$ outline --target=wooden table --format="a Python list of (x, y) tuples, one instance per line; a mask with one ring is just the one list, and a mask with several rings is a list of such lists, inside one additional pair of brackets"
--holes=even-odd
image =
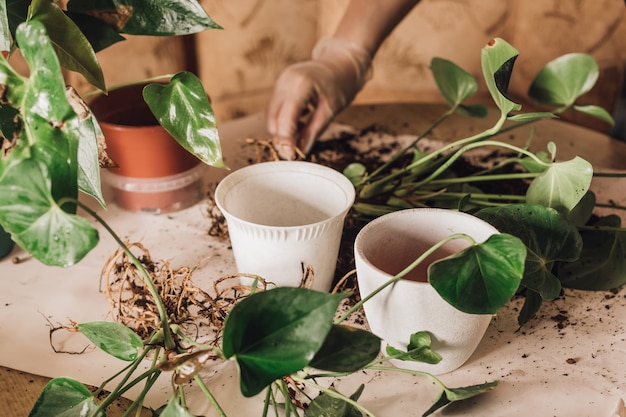
[[(470, 378), (478, 384), (483, 379), (503, 378), (502, 393), (514, 393), (512, 398), (500, 398), (493, 394), (468, 404), (447, 409), (446, 415), (478, 415), (496, 406), (501, 416), (558, 415), (559, 411), (542, 410), (535, 414), (531, 410), (533, 401), (560, 381), (564, 387), (573, 380), (580, 382), (588, 378), (591, 384), (598, 382), (597, 375), (588, 375), (589, 369), (594, 369), (589, 352), (579, 353), (572, 351), (570, 357), (560, 356), (552, 370), (543, 367), (544, 353), (568, 354), (554, 348), (554, 344), (593, 344), (594, 355), (601, 355), (608, 350), (615, 353), (616, 367), (612, 369), (598, 369), (596, 374), (604, 374), (617, 388), (607, 394), (607, 403), (598, 405), (596, 416), (609, 417), (608, 410), (617, 410), (614, 415), (624, 416), (626, 412), (616, 401), (615, 391), (626, 399), (625, 373), (617, 378), (612, 372), (625, 368), (626, 346), (623, 320), (626, 310), (624, 301), (626, 289), (618, 293), (574, 294), (563, 300), (559, 300), (521, 334), (516, 334), (514, 326), (515, 304), (497, 316), (477, 352), (466, 366), (447, 376), (452, 383)], [(29, 284), (26, 276), (36, 279), (58, 280), (59, 285), (65, 285), (75, 269), (62, 270), (41, 266), (32, 259), (22, 265), (13, 265), (9, 259), (1, 260), (0, 303), (0, 379), (0, 416), (26, 416), (48, 378), (39, 376), (29, 361), (48, 337), (40, 316), (49, 312), (35, 312), (24, 320), (30, 324), (38, 339), (28, 343), (34, 335), (21, 333), (13, 327), (17, 320), (8, 313), (15, 303), (29, 303), (31, 299), (7, 299), (7, 294), (19, 293), (17, 286)], [(222, 274), (233, 268), (231, 253), (206, 236), (205, 207), (201, 204), (170, 216), (125, 213), (113, 206), (103, 215), (127, 237), (150, 242), (167, 241), (169, 245), (184, 247), (185, 241), (194, 240), (201, 249), (175, 251), (177, 261), (187, 265), (210, 252), (212, 256), (221, 256), (224, 261), (216, 267), (215, 273)], [(626, 169), (626, 146), (600, 133), (551, 120), (536, 124), (535, 147), (544, 147), (549, 140), (557, 141), (559, 158), (566, 159), (579, 153), (599, 168)], [(443, 111), (440, 105), (412, 104), (359, 105), (348, 109), (337, 118), (337, 122), (359, 127), (377, 124), (395, 133), (418, 134)], [(242, 141), (247, 137), (266, 138), (263, 115), (256, 115), (224, 124), (220, 127), (226, 163), (234, 168), (244, 165), (253, 158), (253, 149), (242, 149)], [(114, 251), (115, 243), (103, 235), (99, 246), (77, 267), (83, 275), (90, 275), (91, 282), (79, 291), (94, 291), (104, 257)], [(449, 123), (437, 129), (432, 136), (437, 139), (448, 140), (476, 132), (490, 125), (490, 120), (477, 120), (454, 116)], [(399, 401), (399, 409), (406, 411), (405, 400), (419, 397), (418, 393), (386, 401), (376, 394), (364, 394), (364, 399), (374, 409), (384, 403)], [(590, 405), (584, 402), (586, 391), (581, 393), (560, 393), (554, 401), (570, 398), (574, 409), (588, 410)], [(72, 302), (59, 301), (55, 319), (70, 317), (75, 320), (82, 310), (71, 311)], [(567, 308), (569, 312), (569, 326), (565, 330), (557, 328), (550, 315)], [(506, 135), (506, 139), (522, 144), (531, 132), (530, 126)], [(71, 369), (79, 358), (58, 357), (61, 368), (80, 377), (82, 371)], [(371, 375), (369, 382), (376, 389), (387, 390), (390, 382)], [(615, 329), (604, 342), (596, 332), (608, 323)], [(93, 317), (107, 317), (106, 302), (93, 307)], [(208, 183), (217, 181), (227, 173), (211, 169), (207, 175)], [(109, 416), (120, 416), (126, 404), (123, 400), (109, 411)], [(399, 377), (393, 380), (403, 384), (403, 389), (418, 384)], [(168, 234), (170, 229), (176, 229), (182, 238)], [(532, 386), (528, 376), (533, 372), (540, 373), (530, 379), (538, 385)], [(25, 256), (17, 247), (12, 255)], [(569, 358), (577, 361), (578, 367), (567, 363)], [(580, 408), (575, 405), (576, 401), (582, 401)], [(56, 369), (50, 376), (60, 374)], [(382, 417), (389, 415), (386, 408)], [(161, 253), (152, 254), (158, 259)], [(415, 414), (425, 411), (419, 408)]]

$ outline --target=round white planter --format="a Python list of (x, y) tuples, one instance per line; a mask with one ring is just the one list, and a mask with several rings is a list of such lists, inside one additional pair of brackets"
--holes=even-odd
[(317, 164), (299, 161), (274, 161), (247, 166), (231, 173), (218, 184), (215, 194), (215, 202), (226, 218), (238, 272), (257, 275), (279, 286), (299, 286), (303, 275), (303, 269), (312, 266), (314, 274), (313, 289), (324, 291), (330, 290), (335, 271), (345, 216), (354, 202), (355, 194), (354, 187), (344, 175), (330, 168)]
[[(443, 356), (439, 364), (394, 360), (390, 361), (396, 366), (436, 374), (448, 373), (464, 364), (477, 347), (491, 320), (492, 315), (474, 315), (461, 312), (443, 300), (427, 281), (427, 266), (436, 260), (461, 250), (469, 244), (466, 240), (456, 239), (443, 246), (441, 251), (437, 252), (400, 281), (386, 288), (364, 304), (364, 309), (371, 331), (383, 339), (383, 353), (387, 344), (402, 350), (406, 350), (411, 334), (421, 331), (429, 331), (432, 337), (432, 349)], [(380, 217), (367, 224), (359, 233), (355, 242), (355, 259), (360, 296), (364, 298), (395, 276), (436, 243), (455, 233), (465, 233), (480, 243), (499, 231), (487, 223), (469, 214), (441, 209), (419, 208), (398, 211)]]

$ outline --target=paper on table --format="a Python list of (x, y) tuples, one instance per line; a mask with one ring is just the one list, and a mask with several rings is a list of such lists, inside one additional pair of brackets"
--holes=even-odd
[[(543, 306), (540, 316), (518, 332), (516, 318), (520, 302), (512, 302), (495, 317), (478, 349), (466, 365), (439, 378), (451, 387), (480, 383), (497, 379), (502, 382), (495, 390), (477, 398), (449, 406), (445, 415), (495, 415), (503, 417), (519, 417), (531, 415), (623, 417), (626, 413), (621, 400), (626, 397), (626, 332), (623, 319), (626, 315), (626, 288), (617, 293), (568, 291), (564, 297)], [(95, 386), (123, 367), (122, 363), (96, 350), (80, 355), (55, 354), (50, 347), (48, 336), (48, 320), (65, 324), (70, 320), (81, 322), (106, 319), (110, 310), (107, 300), (98, 290), (99, 274), (105, 260), (117, 249), (114, 241), (102, 231), (100, 244), (77, 266), (67, 269), (45, 267), (33, 260), (14, 266), (8, 258), (0, 262), (0, 365), (48, 376), (69, 376)], [(173, 266), (192, 265), (208, 257), (212, 260), (194, 275), (195, 284), (201, 284), (236, 270), (227, 244), (207, 236), (209, 222), (204, 213), (207, 204), (202, 202), (192, 208), (169, 215), (130, 214), (111, 206), (104, 216), (125, 239), (144, 242), (154, 258), (171, 260)], [(428, 379), (396, 373), (363, 372), (338, 381), (336, 387), (348, 395), (361, 383), (368, 383), (359, 402), (379, 416), (422, 414), (436, 398), (438, 391)], [(244, 399), (239, 392), (235, 365), (229, 362), (205, 371), (206, 381), (229, 416), (260, 416), (262, 398)], [(223, 138), (227, 164), (235, 168), (254, 156), (240, 151), (241, 140), (247, 137), (262, 137), (263, 118), (254, 116), (223, 127)], [(158, 407), (170, 397), (169, 378), (163, 377), (147, 400), (148, 405)], [(188, 399), (196, 414), (216, 415), (200, 392), (192, 391)], [(226, 173), (209, 170), (213, 179)]]

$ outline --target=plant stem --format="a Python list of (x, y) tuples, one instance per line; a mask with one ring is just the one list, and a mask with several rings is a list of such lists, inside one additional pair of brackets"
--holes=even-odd
[(444, 245), (450, 241), (457, 239), (465, 239), (474, 244), (476, 243), (472, 237), (466, 234), (460, 233), (456, 233), (443, 239), (431, 247), (404, 269), (390, 279), (371, 293), (362, 299), (353, 306), (343, 315), (334, 323), (338, 324), (346, 320), (349, 316), (362, 307), (363, 304), (375, 296), (387, 287), (399, 281), (432, 254), (434, 253)]
[(149, 290), (157, 307), (159, 314), (164, 337), (164, 345), (167, 350), (176, 350), (176, 345), (172, 337), (171, 331), (169, 327), (167, 311), (153, 281), (143, 265), (111, 227), (95, 211), (88, 207), (77, 199), (70, 199), (94, 218), (101, 224), (119, 245), (135, 267), (136, 267)]
[(209, 401), (220, 417), (226, 417), (226, 414), (222, 408), (219, 404), (217, 400), (209, 389), (199, 375), (195, 375), (194, 378), (195, 381), (206, 396), (209, 400)]
[(292, 375), (294, 381), (300, 382), (308, 386), (316, 389), (324, 393), (329, 396), (343, 401), (355, 408), (362, 413), (369, 417), (376, 417), (373, 413), (366, 408), (361, 405), (356, 401), (351, 399), (336, 391), (322, 386), (307, 379), (303, 379), (298, 376)]

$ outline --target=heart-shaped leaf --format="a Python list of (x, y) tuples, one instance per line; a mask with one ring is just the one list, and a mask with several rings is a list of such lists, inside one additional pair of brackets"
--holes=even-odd
[(471, 246), (455, 254), (432, 263), (429, 267), (428, 274), (430, 283), (443, 299), (459, 310), (471, 314), (494, 314), (514, 295), (518, 288), (524, 272), (524, 265), (526, 257), (526, 248), (522, 242), (514, 236), (506, 234), (495, 234), (483, 243)]
[(282, 287), (256, 293), (236, 304), (225, 321), (223, 333), (223, 351), (226, 358), (234, 357), (239, 367), (241, 391), (245, 397), (254, 396), (275, 380), (300, 370), (309, 364), (324, 343), (328, 334), (333, 326), (332, 321), (339, 303), (346, 296), (342, 294), (328, 294), (300, 288)]
[(533, 180), (527, 191), (526, 200), (528, 204), (538, 205), (553, 208), (562, 213), (567, 214), (576, 207), (588, 191), (593, 177), (593, 168), (591, 164), (585, 160), (579, 157), (575, 157), (574, 159), (562, 162), (555, 162), (546, 170)]
[(368, 331), (352, 327), (340, 325), (333, 325), (323, 344), (309, 365), (314, 368), (324, 370), (336, 372), (353, 372), (362, 368), (376, 358), (380, 350), (380, 338)]
[(159, 122), (184, 148), (196, 156), (206, 164), (224, 168), (221, 149), (214, 113), (202, 84), (196, 76), (188, 72), (182, 72), (172, 77), (169, 84), (151, 84), (146, 86), (143, 91), (144, 99)]
[(96, 414), (97, 405), (94, 398), (89, 389), (79, 382), (69, 378), (54, 378), (44, 388), (28, 417), (48, 417), (52, 416), (63, 417), (77, 417), (84, 416), (105, 417), (105, 413), (101, 411)]
[(485, 81), (488, 89), (495, 103), (503, 115), (507, 115), (511, 112), (521, 109), (522, 106), (510, 100), (506, 96), (510, 79), (515, 61), (519, 54), (517, 50), (501, 38), (496, 38), (491, 41), (482, 49), (481, 56), (481, 64)]
[(411, 335), (406, 351), (402, 351), (392, 346), (388, 345), (386, 348), (386, 353), (396, 359), (407, 361), (411, 361), (422, 362), (430, 364), (437, 364), (442, 360), (442, 356), (431, 349), (432, 343), (432, 339), (430, 333), (425, 331), (421, 331)]
[[(435, 79), (437, 85), (441, 93), (448, 105), (452, 108), (456, 108), (466, 99), (475, 94), (478, 89), (478, 85), (475, 78), (470, 74), (452, 62), (448, 60), (440, 58), (433, 58), (430, 65), (430, 69)], [(469, 115), (474, 113), (470, 112), (465, 112)], [(475, 114), (482, 114), (479, 111)]]
[(588, 54), (578, 53), (572, 53), (563, 55), (548, 63), (542, 68), (533, 81), (529, 89), (528, 94), (532, 99), (541, 104), (569, 107), (574, 104), (577, 98), (590, 91), (598, 79), (599, 73), (599, 68), (594, 58)]
[(126, 361), (132, 361), (137, 358), (139, 350), (143, 347), (143, 343), (140, 337), (129, 328), (119, 323), (104, 321), (98, 321), (79, 324), (77, 326), (78, 330), (100, 349), (117, 358)]

